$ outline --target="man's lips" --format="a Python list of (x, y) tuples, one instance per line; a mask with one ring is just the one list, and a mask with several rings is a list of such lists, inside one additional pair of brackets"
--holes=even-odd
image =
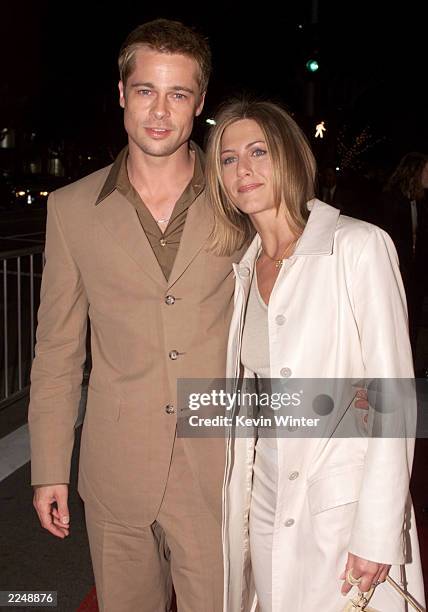
[(240, 193), (244, 193), (252, 191), (256, 189), (262, 185), (262, 183), (253, 183), (251, 184), (243, 185), (238, 188), (238, 192)]
[(167, 136), (171, 133), (172, 130), (167, 128), (145, 127), (145, 131), (153, 138), (163, 138)]

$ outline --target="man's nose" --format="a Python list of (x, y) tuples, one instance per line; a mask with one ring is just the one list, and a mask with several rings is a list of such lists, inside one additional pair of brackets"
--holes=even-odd
[(152, 112), (156, 119), (161, 119), (168, 115), (169, 113), (167, 102), (167, 99), (163, 96), (157, 96), (152, 107)]

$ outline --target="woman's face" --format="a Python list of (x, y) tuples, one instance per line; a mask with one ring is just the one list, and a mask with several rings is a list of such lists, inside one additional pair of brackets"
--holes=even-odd
[(427, 162), (424, 167), (422, 171), (421, 178), (421, 184), (423, 189), (428, 189), (428, 162)]
[(235, 122), (225, 129), (221, 141), (221, 161), (223, 182), (229, 197), (239, 210), (247, 214), (255, 214), (270, 209), (276, 209), (274, 203), (272, 177), (272, 164), (263, 133), (257, 122), (251, 119), (243, 119)]

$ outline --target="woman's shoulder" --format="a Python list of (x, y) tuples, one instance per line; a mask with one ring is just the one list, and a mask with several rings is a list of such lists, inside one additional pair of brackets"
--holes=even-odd
[(374, 224), (355, 218), (344, 215), (339, 215), (335, 236), (335, 240), (336, 246), (347, 252), (349, 250), (360, 253), (365, 248), (372, 246), (375, 248), (379, 245), (381, 245), (388, 250), (394, 249), (393, 243), (389, 235), (385, 230)]

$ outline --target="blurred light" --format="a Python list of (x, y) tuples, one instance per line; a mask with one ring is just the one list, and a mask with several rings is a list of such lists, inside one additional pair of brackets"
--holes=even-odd
[(29, 194), (27, 197), (27, 204), (32, 204), (33, 200), (33, 197)]
[(216, 125), (216, 123), (214, 119), (208, 118), (207, 120), (206, 118), (206, 123), (208, 123), (210, 125)]
[(307, 61), (306, 66), (307, 70), (310, 72), (314, 73), (315, 72), (319, 69), (319, 65), (317, 61), (318, 60), (311, 59)]
[(340, 171), (340, 167), (338, 166), (336, 166), (335, 170), (338, 171)]
[(45, 197), (49, 195), (49, 192), (47, 191), (40, 191), (40, 195), (42, 196), (46, 196)]
[(298, 29), (302, 30), (303, 29), (303, 25), (302, 24), (298, 24)]
[(17, 191), (16, 194), (17, 198), (18, 196), (22, 197), (26, 195), (26, 192), (24, 191)]
[(93, 158), (91, 156), (87, 156), (87, 160), (91, 160)]

